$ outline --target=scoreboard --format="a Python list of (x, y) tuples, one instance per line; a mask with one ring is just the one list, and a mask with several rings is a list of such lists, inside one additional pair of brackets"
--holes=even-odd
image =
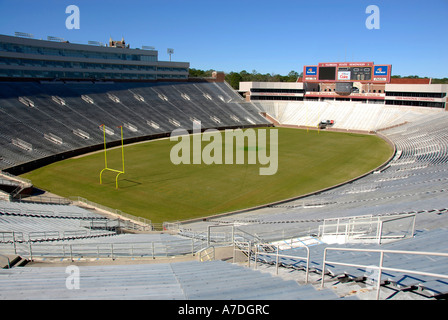
[(342, 63), (320, 63), (314, 66), (304, 66), (303, 77), (303, 81), (308, 82), (363, 82), (386, 83), (390, 83), (391, 71), (391, 65), (376, 65), (372, 62), (346, 62)]

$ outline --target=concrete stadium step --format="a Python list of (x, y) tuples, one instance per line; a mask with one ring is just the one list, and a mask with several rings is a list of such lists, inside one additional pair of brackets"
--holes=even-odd
[[(183, 269), (175, 270), (183, 266), (177, 265), (173, 266), (176, 274), (178, 271), (179, 280), (186, 294), (189, 299), (271, 299), (275, 300), (282, 299), (288, 300), (303, 299), (336, 299), (339, 297), (328, 290), (320, 291), (311, 286), (300, 286), (294, 281), (283, 280), (270, 274), (249, 269), (235, 264), (231, 264), (224, 262), (212, 261), (207, 263), (214, 267), (220, 267), (220, 277), (216, 277), (216, 274), (210, 273), (203, 278), (202, 273), (199, 277), (197, 273), (192, 274), (188, 274), (189, 271)], [(202, 281), (198, 281), (200, 277)]]
[(0, 269), (6, 269), (16, 267), (22, 267), (26, 265), (29, 261), (29, 260), (22, 257), (18, 255), (0, 255)]
[(152, 264), (79, 266), (80, 289), (69, 290), (65, 284), (69, 275), (65, 267), (30, 267), (6, 269), (0, 270), (0, 299), (6, 300), (15, 299), (178, 299), (200, 300), (221, 299), (237, 299), (241, 300), (254, 299), (280, 299), (284, 300), (307, 299), (338, 299), (337, 295), (330, 290), (317, 290), (311, 286), (301, 286), (294, 281), (286, 281), (281, 278), (233, 264), (221, 261), (200, 262), (196, 261), (184, 262)]

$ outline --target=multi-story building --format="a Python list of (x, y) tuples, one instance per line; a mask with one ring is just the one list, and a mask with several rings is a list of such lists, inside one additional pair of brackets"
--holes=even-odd
[(401, 83), (396, 83), (386, 84), (385, 100), (385, 104), (392, 105), (401, 105), (416, 106), (429, 107), (444, 108), (448, 110), (447, 102), (448, 88), (448, 84), (409, 84)]
[(108, 46), (97, 44), (78, 44), (51, 37), (46, 40), (40, 40), (29, 37), (23, 37), (0, 35), (0, 79), (38, 79), (43, 80), (66, 79), (80, 79), (125, 81), (140, 80), (188, 80), (189, 62), (158, 61), (158, 51), (151, 49), (147, 50), (141, 49), (132, 49), (124, 40), (116, 41), (111, 39)]

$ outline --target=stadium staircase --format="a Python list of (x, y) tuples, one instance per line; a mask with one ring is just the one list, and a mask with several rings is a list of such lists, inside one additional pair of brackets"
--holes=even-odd
[(8, 173), (0, 170), (0, 200), (9, 200), (21, 195), (22, 194), (26, 194), (32, 191), (33, 185), (30, 180), (15, 176)]
[(18, 255), (1, 255), (0, 253), (0, 269), (9, 269), (15, 267), (22, 267), (28, 264), (29, 260)]

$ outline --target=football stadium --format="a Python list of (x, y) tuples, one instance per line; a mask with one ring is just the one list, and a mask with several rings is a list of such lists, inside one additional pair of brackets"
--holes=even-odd
[(189, 77), (189, 62), (161, 61), (155, 48), (132, 48), (124, 41), (109, 40), (108, 45), (71, 43), (62, 39), (35, 39), (31, 34), (0, 35), (0, 299), (5, 300), (39, 299), (148, 300), (442, 300), (448, 295), (448, 199), (448, 141), (447, 84), (433, 84), (430, 79), (391, 78), (393, 65), (370, 62), (326, 62), (303, 66), (303, 75), (294, 82), (241, 82), (237, 91), (226, 82), (224, 72), (214, 72), (212, 77), (198, 78)]

